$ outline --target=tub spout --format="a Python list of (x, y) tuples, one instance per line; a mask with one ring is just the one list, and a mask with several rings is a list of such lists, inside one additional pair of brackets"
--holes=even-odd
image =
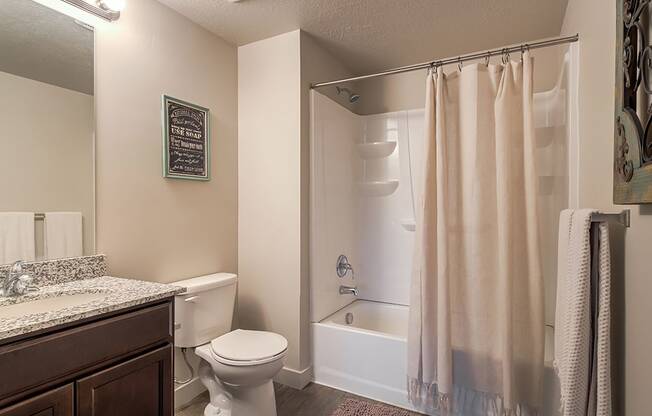
[(358, 289), (355, 287), (341, 285), (339, 288), (339, 293), (343, 295), (346, 294), (352, 294), (357, 297), (358, 295)]

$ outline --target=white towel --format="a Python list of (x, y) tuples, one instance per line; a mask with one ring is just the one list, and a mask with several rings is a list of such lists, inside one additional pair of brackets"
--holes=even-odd
[(0, 264), (5, 264), (12, 263), (18, 260), (30, 261), (34, 261), (35, 257), (34, 213), (26, 212), (0, 212)]
[[(591, 215), (595, 210), (562, 210), (559, 225), (558, 266), (555, 328), (555, 357), (554, 364), (560, 383), (562, 412), (562, 416), (611, 416), (611, 402), (609, 330), (610, 320), (610, 262), (608, 226), (602, 223), (596, 230), (599, 234), (599, 250), (596, 249), (598, 270), (593, 270), (597, 277), (593, 283), (598, 299), (592, 299), (591, 241), (590, 243)], [(591, 304), (592, 300), (597, 307), (595, 313), (597, 317), (596, 322), (592, 322)]]
[(45, 214), (44, 227), (44, 255), (46, 259), (53, 259), (75, 257), (82, 256), (83, 252), (82, 233), (82, 216), (80, 212), (51, 212)]

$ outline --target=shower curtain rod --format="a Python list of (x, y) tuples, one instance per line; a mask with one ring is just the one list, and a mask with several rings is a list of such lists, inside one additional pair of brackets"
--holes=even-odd
[(568, 43), (573, 43), (579, 41), (579, 33), (571, 36), (546, 39), (532, 42), (524, 43), (519, 45), (490, 50), (463, 55), (406, 66), (395, 68), (377, 73), (336, 80), (311, 84), (311, 89), (313, 89), (343, 83), (408, 72), (421, 69), (426, 69), (434, 65), (439, 66), (462, 63), (467, 61), (520, 52), (529, 49), (535, 49), (557, 45)]

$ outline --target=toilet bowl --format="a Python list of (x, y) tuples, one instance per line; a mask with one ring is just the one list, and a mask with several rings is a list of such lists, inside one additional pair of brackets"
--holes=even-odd
[[(272, 379), (282, 368), (288, 342), (280, 335), (268, 332), (236, 330), (197, 348), (195, 352), (201, 359), (199, 374), (200, 379), (209, 391), (211, 402), (205, 410), (204, 416), (276, 416), (274, 392)], [(224, 345), (230, 343), (231, 347)]]
[(287, 340), (279, 334), (268, 332), (237, 329), (230, 332), (235, 298), (236, 275), (219, 273), (181, 281), (173, 284), (187, 288), (185, 292), (175, 298), (175, 346), (185, 348), (195, 348), (195, 354), (201, 358), (198, 371), (200, 382), (209, 390), (210, 402), (204, 410), (204, 416), (277, 416), (272, 378), (282, 369), (287, 348)]

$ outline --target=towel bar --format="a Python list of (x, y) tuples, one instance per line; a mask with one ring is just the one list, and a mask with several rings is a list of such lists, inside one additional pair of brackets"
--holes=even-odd
[(604, 222), (617, 223), (627, 228), (631, 227), (630, 226), (630, 210), (626, 209), (618, 213), (596, 213), (592, 214), (591, 221), (594, 222)]

